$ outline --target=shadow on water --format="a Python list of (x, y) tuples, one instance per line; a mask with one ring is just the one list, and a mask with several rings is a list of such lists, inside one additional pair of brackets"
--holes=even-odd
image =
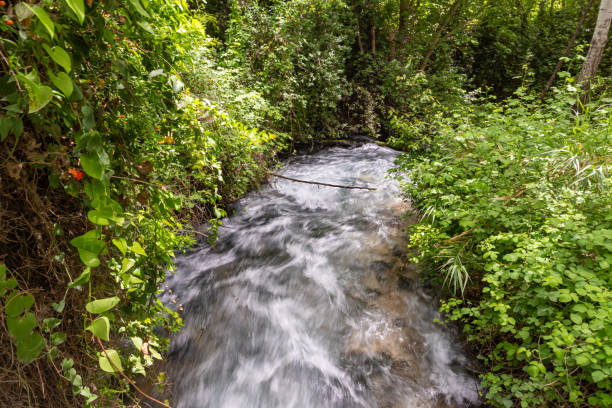
[[(185, 326), (172, 340), (168, 369), (174, 385), (174, 405), (179, 408), (370, 407), (382, 408), (465, 407), (478, 405), (477, 381), (463, 369), (468, 362), (450, 334), (433, 321), (439, 316), (435, 300), (421, 286), (416, 265), (408, 265), (400, 258), (406, 243), (401, 220), (408, 207), (398, 196), (398, 186), (385, 176), (397, 154), (393, 150), (368, 144), (352, 149), (331, 148), (315, 155), (298, 157), (289, 161), (283, 171), (285, 176), (338, 184), (376, 187), (376, 191), (348, 190), (298, 183), (279, 179), (259, 192), (239, 202), (236, 215), (226, 220), (219, 241), (212, 247), (204, 247), (177, 259), (178, 273), (168, 276), (168, 286), (183, 305)], [(171, 307), (169, 294), (162, 297)]]

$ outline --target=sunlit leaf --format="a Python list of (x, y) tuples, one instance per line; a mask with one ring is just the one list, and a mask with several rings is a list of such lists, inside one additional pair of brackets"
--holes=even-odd
[(110, 326), (110, 322), (107, 317), (103, 316), (98, 318), (91, 323), (86, 329), (99, 338), (106, 341), (109, 341)]
[(100, 299), (90, 302), (86, 304), (86, 310), (91, 313), (100, 314), (105, 312), (115, 307), (120, 301), (119, 297), (109, 297), (111, 298)]

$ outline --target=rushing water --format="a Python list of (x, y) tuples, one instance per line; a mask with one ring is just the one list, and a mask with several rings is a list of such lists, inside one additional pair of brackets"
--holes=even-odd
[(235, 215), (225, 221), (217, 243), (177, 259), (178, 272), (168, 277), (168, 287), (163, 299), (171, 306), (183, 305), (185, 326), (172, 340), (169, 371), (174, 385), (174, 405), (178, 408), (209, 408), (438, 407), (460, 407), (477, 405), (477, 381), (462, 368), (467, 362), (451, 335), (433, 320), (439, 317), (434, 300), (421, 286), (416, 266), (405, 263), (401, 256), (405, 241), (401, 217), (407, 206), (399, 197), (397, 184), (385, 177), (398, 153), (372, 144), (350, 149), (331, 148), (314, 155), (297, 157), (289, 161), (281, 172), (284, 176), (337, 184), (375, 187), (376, 191), (338, 189), (277, 179), (261, 191), (240, 201)]

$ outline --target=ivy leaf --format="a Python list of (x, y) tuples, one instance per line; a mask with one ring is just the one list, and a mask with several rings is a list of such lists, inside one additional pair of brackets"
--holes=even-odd
[(84, 234), (71, 240), (70, 243), (77, 248), (81, 259), (84, 264), (90, 267), (97, 267), (100, 263), (97, 256), (105, 245), (105, 243), (98, 239), (100, 234), (99, 230), (91, 230)]
[(61, 322), (61, 320), (56, 318), (47, 318), (43, 320), (43, 322), (42, 326), (46, 332), (49, 332), (56, 328)]
[(103, 168), (97, 156), (95, 155), (82, 154), (80, 157), (82, 169), (90, 176), (98, 180), (102, 179), (103, 172)]
[(146, 252), (144, 250), (140, 244), (141, 243), (139, 243), (135, 241), (132, 246), (129, 247), (129, 249), (135, 253), (143, 256), (147, 256)]
[(102, 340), (109, 341), (110, 323), (108, 317), (100, 317), (93, 321), (86, 329)]
[(56, 46), (52, 48), (45, 44), (43, 44), (43, 47), (49, 55), (53, 60), (55, 62), (59, 65), (68, 73), (71, 71), (71, 60), (70, 56), (62, 47)]
[(127, 249), (127, 241), (123, 238), (112, 239), (113, 244), (119, 249), (121, 253), (125, 256)]
[(110, 221), (117, 223), (122, 223), (125, 219), (119, 215), (114, 207), (109, 205), (110, 206), (103, 206), (99, 208), (92, 210), (88, 211), (88, 217), (91, 222), (98, 225), (109, 225)]
[(17, 356), (18, 360), (24, 363), (29, 363), (38, 357), (38, 356), (44, 347), (44, 340), (41, 335), (37, 333), (32, 334), (21, 341), (17, 343)]
[(65, 341), (67, 336), (66, 333), (60, 332), (56, 332), (51, 335), (50, 339), (53, 346), (56, 346), (64, 342)]
[(52, 82), (66, 97), (70, 97), (73, 91), (73, 84), (71, 78), (67, 74), (63, 72), (58, 72), (57, 76), (50, 72), (48, 74)]
[(51, 39), (53, 39), (55, 34), (54, 31), (54, 24), (44, 9), (38, 6), (31, 7), (26, 2), (26, 6), (36, 15), (50, 35)]
[[(91, 269), (88, 265), (88, 267), (86, 267), (84, 271), (75, 281), (71, 282), (68, 286), (69, 288), (73, 288), (77, 286), (80, 286), (90, 281)], [(57, 309), (54, 309), (60, 313), (62, 312), (58, 310), (63, 310), (64, 306), (64, 301), (61, 301)]]
[(25, 314), (23, 318), (9, 317), (6, 319), (8, 332), (15, 338), (16, 342), (18, 342), (25, 338), (29, 336), (32, 331), (37, 325), (36, 319), (33, 313), (30, 312)]
[(93, 301), (86, 304), (86, 310), (91, 313), (100, 314), (105, 312), (115, 307), (120, 301), (119, 297), (114, 297), (106, 298)]
[(6, 271), (7, 271), (6, 267), (3, 263), (1, 266), (0, 264), (0, 296), (3, 296), (6, 292), (7, 290), (11, 290), (15, 288), (17, 285), (17, 280), (13, 279), (6, 280)]
[(36, 72), (33, 71), (27, 74), (17, 74), (19, 81), (23, 83), (28, 92), (29, 102), (29, 113), (34, 113), (40, 110), (50, 102), (52, 97), (52, 89), (46, 85), (41, 85)]
[(75, 14), (80, 24), (84, 23), (85, 13), (84, 0), (66, 0), (66, 3)]
[(103, 351), (99, 356), (99, 364), (100, 368), (106, 372), (112, 373), (117, 372), (115, 365), (119, 370), (123, 370), (118, 352), (112, 349), (107, 349), (105, 354)]
[(28, 295), (19, 295), (11, 297), (5, 304), (5, 312), (8, 317), (14, 317), (18, 316), (22, 313), (30, 308), (34, 303), (34, 299), (32, 295), (26, 294)]

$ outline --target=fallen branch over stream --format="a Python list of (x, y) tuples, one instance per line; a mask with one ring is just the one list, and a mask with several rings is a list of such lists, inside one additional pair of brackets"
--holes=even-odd
[(272, 172), (268, 171), (267, 173), (272, 176), (284, 179), (291, 181), (309, 184), (331, 187), (349, 189), (358, 189), (374, 191), (376, 190), (376, 188), (357, 186), (350, 186), (331, 184), (319, 182), (296, 179), (285, 176)]

